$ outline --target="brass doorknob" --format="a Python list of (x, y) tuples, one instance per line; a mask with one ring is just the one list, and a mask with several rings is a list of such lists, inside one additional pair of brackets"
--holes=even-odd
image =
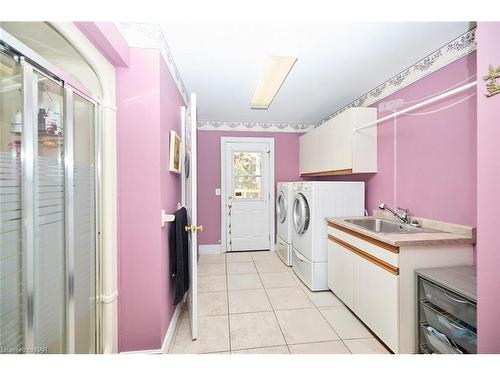
[(194, 233), (194, 232), (203, 231), (203, 225), (198, 226), (192, 225), (187, 225), (189, 226), (185, 226), (185, 231), (188, 232), (190, 231)]

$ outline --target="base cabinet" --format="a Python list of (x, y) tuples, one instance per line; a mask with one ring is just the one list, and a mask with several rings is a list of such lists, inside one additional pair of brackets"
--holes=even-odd
[(388, 347), (396, 353), (398, 349), (398, 276), (365, 259), (360, 256), (355, 256), (354, 261), (354, 289), (354, 305), (353, 310)]
[(328, 241), (328, 286), (349, 308), (354, 309), (354, 287), (353, 283), (354, 273), (354, 258), (355, 256), (352, 252), (348, 251), (340, 245), (332, 241)]
[(472, 245), (466, 244), (431, 246), (407, 246), (395, 247), (382, 243), (378, 244), (329, 225), (328, 232), (328, 287), (395, 353), (411, 354), (417, 352), (416, 308), (415, 269), (460, 265), (471, 265), (473, 261)]

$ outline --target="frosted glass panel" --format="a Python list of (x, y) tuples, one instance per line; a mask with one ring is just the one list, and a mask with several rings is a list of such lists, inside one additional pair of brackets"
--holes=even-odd
[(94, 177), (95, 160), (94, 149), (95, 106), (75, 93), (73, 107), (74, 123), (73, 128), (74, 138), (74, 224), (75, 228), (74, 245), (75, 264), (74, 269), (75, 315), (75, 353), (95, 353), (96, 349), (95, 337), (96, 319), (96, 277), (95, 214)]
[(37, 126), (38, 130), (37, 147), (35, 163), (35, 237), (34, 260), (34, 331), (35, 347), (44, 348), (50, 353), (64, 353), (66, 349), (66, 289), (65, 224), (64, 177), (63, 88), (56, 83), (42, 75), (36, 74), (38, 85), (38, 117)]
[(262, 152), (235, 152), (233, 155), (233, 191), (232, 196), (236, 199), (261, 199), (262, 191), (262, 179), (261, 175), (262, 161)]
[[(95, 149), (96, 105), (69, 88), (65, 90), (62, 83), (43, 74), (27, 60), (11, 57), (11, 49), (2, 46), (0, 50), (0, 354), (9, 353), (95, 353), (98, 349), (97, 331), (98, 319), (97, 289), (96, 202)], [(73, 158), (71, 164), (64, 161), (69, 155)]]
[(20, 65), (8, 56), (0, 52), (0, 215), (0, 353), (15, 353), (22, 352), (24, 345), (24, 329), (23, 318), (25, 307), (23, 290), (22, 221), (21, 194), (21, 176), (22, 100), (21, 86), (22, 82)]

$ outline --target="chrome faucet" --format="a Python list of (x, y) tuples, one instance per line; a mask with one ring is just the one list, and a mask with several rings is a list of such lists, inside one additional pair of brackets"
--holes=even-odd
[(398, 213), (393, 210), (389, 207), (384, 204), (386, 203), (381, 203), (378, 207), (382, 210), (386, 210), (390, 212), (405, 224), (410, 224), (409, 210), (405, 208), (398, 207), (396, 208), (402, 212)]

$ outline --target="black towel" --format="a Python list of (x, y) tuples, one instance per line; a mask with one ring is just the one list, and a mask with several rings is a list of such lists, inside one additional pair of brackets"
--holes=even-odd
[(174, 213), (175, 218), (174, 222), (170, 224), (169, 233), (169, 246), (171, 270), (171, 277), (173, 281), (175, 293), (173, 305), (176, 305), (181, 302), (190, 285), (188, 251), (189, 251), (188, 240), (188, 232), (184, 230), (187, 223), (187, 209), (183, 207)]

